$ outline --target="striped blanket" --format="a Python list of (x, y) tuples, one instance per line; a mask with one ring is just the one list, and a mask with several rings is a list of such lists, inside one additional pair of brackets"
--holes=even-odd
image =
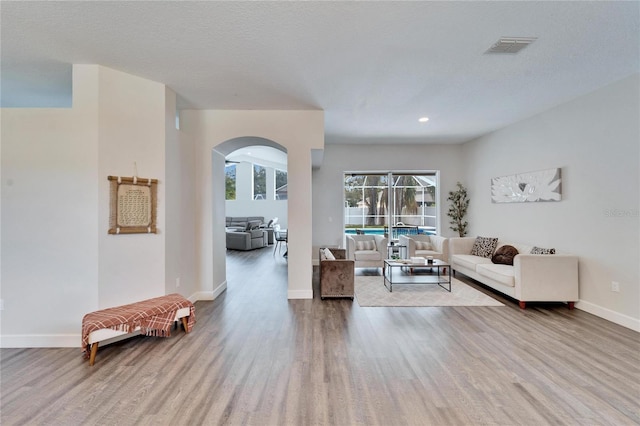
[(89, 349), (89, 335), (94, 331), (107, 328), (128, 333), (133, 332), (139, 326), (142, 333), (148, 336), (156, 336), (163, 337), (170, 336), (171, 327), (175, 319), (176, 314), (179, 309), (189, 307), (191, 312), (188, 319), (187, 332), (191, 331), (195, 322), (195, 307), (191, 302), (179, 294), (175, 293), (135, 303), (92, 312), (84, 316), (82, 323), (82, 347), (86, 354)]

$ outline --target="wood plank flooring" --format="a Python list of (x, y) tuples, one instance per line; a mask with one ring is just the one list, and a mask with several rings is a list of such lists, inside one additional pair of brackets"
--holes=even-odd
[[(268, 248), (247, 252), (228, 251), (228, 290), (213, 302), (196, 302), (197, 323), (192, 333), (174, 332), (171, 338), (137, 337), (101, 348), (93, 368), (82, 357), (79, 349), (1, 349), (1, 424), (6, 425), (467, 425), (640, 425), (640, 334), (578, 310), (569, 311), (564, 305), (532, 305), (522, 312), (514, 302), (494, 294), (506, 307), (363, 308), (349, 300), (287, 300), (286, 260)], [(372, 274), (376, 271), (360, 269), (359, 273)]]

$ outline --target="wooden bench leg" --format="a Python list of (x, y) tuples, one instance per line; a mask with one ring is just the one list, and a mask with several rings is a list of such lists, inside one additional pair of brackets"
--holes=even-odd
[(519, 305), (520, 309), (525, 309), (526, 307), (526, 302), (524, 301), (519, 301)]
[(89, 362), (89, 365), (92, 366), (94, 365), (96, 356), (97, 354), (99, 344), (98, 342), (91, 344), (91, 350)]
[(568, 308), (569, 310), (573, 310), (575, 305), (575, 302), (571, 301), (569, 301), (568, 304)]
[(188, 333), (188, 317), (183, 317), (181, 318), (183, 327), (184, 327), (185, 333)]

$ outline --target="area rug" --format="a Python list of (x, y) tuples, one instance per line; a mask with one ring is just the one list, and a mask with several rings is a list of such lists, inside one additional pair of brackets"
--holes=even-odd
[(502, 303), (452, 277), (452, 291), (450, 292), (436, 285), (416, 285), (398, 284), (393, 286), (393, 293), (389, 291), (383, 284), (383, 276), (355, 276), (355, 293), (358, 304), (363, 307), (398, 307), (421, 306), (504, 306)]

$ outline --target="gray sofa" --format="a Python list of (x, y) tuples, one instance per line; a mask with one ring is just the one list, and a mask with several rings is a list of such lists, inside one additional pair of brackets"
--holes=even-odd
[(251, 250), (267, 246), (265, 235), (266, 231), (260, 228), (247, 231), (226, 231), (226, 248), (233, 250)]
[(247, 230), (248, 222), (259, 222), (258, 225), (264, 224), (264, 216), (233, 217), (226, 216), (226, 222), (225, 226), (228, 228), (235, 228), (239, 230)]
[[(264, 222), (264, 217), (262, 216), (233, 217), (226, 216), (226, 227), (227, 231), (246, 231), (250, 221), (253, 224), (259, 222), (259, 227), (267, 231), (267, 244), (269, 245), (274, 244), (274, 232), (273, 228), (268, 226), (268, 224)], [(255, 227), (253, 226), (249, 226), (249, 229)]]
[(251, 250), (264, 247), (268, 245), (268, 234), (266, 230), (262, 228), (265, 217), (249, 216), (250, 217), (226, 217), (226, 248), (233, 250)]

